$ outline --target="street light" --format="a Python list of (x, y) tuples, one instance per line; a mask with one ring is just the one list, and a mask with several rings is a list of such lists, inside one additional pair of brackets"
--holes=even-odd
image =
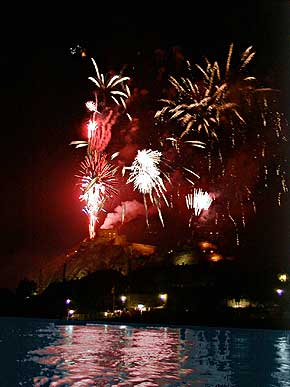
[(282, 296), (284, 294), (284, 290), (282, 289), (275, 289), (275, 290), (278, 295), (278, 296)]
[(120, 298), (121, 304), (122, 302), (122, 308), (124, 312), (125, 307), (125, 303), (127, 299), (128, 298), (124, 295), (121, 295)]
[(282, 273), (278, 274), (278, 277), (279, 281), (284, 282), (286, 282), (289, 278), (287, 273)]
[(142, 316), (142, 313), (145, 309), (146, 311), (145, 305), (143, 304), (139, 304), (138, 303), (137, 308), (139, 311)]
[(67, 316), (68, 319), (72, 318), (73, 314), (74, 314), (75, 310), (70, 309), (69, 311), (68, 309)]
[(168, 295), (164, 293), (165, 294), (159, 294), (159, 297), (162, 302), (166, 303), (167, 301)]

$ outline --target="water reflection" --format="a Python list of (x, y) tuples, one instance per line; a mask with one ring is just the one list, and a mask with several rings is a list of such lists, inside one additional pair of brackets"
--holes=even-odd
[(288, 387), (290, 386), (290, 339), (289, 335), (285, 336), (283, 335), (277, 336), (274, 346), (276, 352), (275, 361), (277, 364), (277, 369), (272, 375), (277, 381), (279, 386)]
[(207, 328), (142, 327), (119, 325), (90, 324), (86, 325), (57, 325), (36, 330), (36, 336), (50, 337), (48, 344), (40, 346), (39, 349), (29, 351), (27, 359), (29, 363), (37, 365), (38, 368), (33, 367), (33, 387), (153, 387), (157, 386), (168, 387), (254, 387), (258, 386), (269, 387), (290, 387), (290, 345), (289, 332), (274, 331)]
[(137, 386), (141, 387), (168, 386), (232, 386), (230, 378), (232, 373), (229, 361), (229, 331), (221, 332), (217, 330), (211, 338), (206, 337), (204, 331), (196, 331), (173, 328), (136, 328), (125, 326), (90, 325), (84, 326), (58, 326), (60, 337), (49, 346), (29, 352), (29, 359), (36, 362), (42, 366), (40, 375), (34, 377), (34, 387), (47, 386), (54, 387), (63, 386), (82, 387), (101, 386), (124, 387)]
[(227, 330), (220, 331), (219, 329), (203, 330), (194, 330), (188, 329), (186, 332), (184, 344), (184, 351), (186, 354), (186, 360), (182, 363), (187, 364), (193, 364), (195, 368), (195, 378), (191, 378), (191, 381), (194, 381), (194, 386), (208, 386), (229, 387), (233, 386), (231, 380), (232, 372), (230, 360), (229, 339), (230, 332)]
[(66, 385), (73, 386), (158, 386), (161, 381), (163, 385), (169, 381), (180, 379), (179, 374), (177, 353), (178, 339), (178, 331), (172, 330), (168, 332), (167, 329), (137, 329), (121, 326), (110, 326), (97, 325), (93, 326), (58, 326), (62, 337), (53, 344), (45, 348), (30, 352), (31, 360), (43, 365), (42, 374), (34, 378), (35, 387), (41, 386), (50, 381), (49, 386), (53, 387)]

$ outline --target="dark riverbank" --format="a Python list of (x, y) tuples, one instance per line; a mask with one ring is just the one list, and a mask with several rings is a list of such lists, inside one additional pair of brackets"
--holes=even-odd
[(242, 311), (236, 311), (224, 312), (223, 314), (207, 315), (201, 315), (199, 316), (189, 312), (174, 314), (164, 311), (164, 313), (147, 313), (131, 316), (119, 316), (108, 318), (100, 318), (96, 320), (76, 320), (74, 319), (66, 321), (73, 323), (92, 322), (126, 324), (137, 324), (171, 326), (197, 326), (220, 327), (237, 328), (260, 329), (290, 330), (290, 319), (285, 316), (275, 316), (252, 315), (248, 312)]
[(290, 318), (284, 314), (274, 315), (250, 312), (249, 310), (225, 310), (219, 313), (203, 315), (190, 312), (185, 312), (176, 314), (165, 310), (138, 313), (130, 315), (126, 314), (107, 317), (100, 316), (100, 314), (90, 315), (76, 316), (72, 318), (61, 318), (58, 316), (42, 316), (26, 314), (22, 315), (18, 314), (11, 316), (0, 316), (2, 317), (48, 319), (59, 322), (61, 324), (71, 324), (75, 325), (90, 324), (117, 324), (153, 326), (199, 326), (231, 328), (283, 330), (290, 330)]
[[(251, 319), (247, 320), (243, 319), (238, 320), (234, 319), (230, 320), (218, 319), (208, 321), (202, 319), (194, 321), (190, 319), (184, 320), (177, 319), (165, 320), (157, 320), (146, 318), (121, 318), (103, 319), (93, 320), (89, 319), (81, 320), (71, 319), (73, 320), (61, 319), (51, 319), (34, 317), (33, 319), (46, 321), (47, 320), (62, 325), (97, 325), (101, 324), (118, 325), (145, 326), (143, 327), (150, 326), (185, 327), (212, 327), (234, 329), (281, 330), (290, 330), (290, 321), (288, 320)], [(26, 319), (30, 319), (33, 317), (9, 316), (0, 316), (0, 318), (8, 319), (13, 318)]]
[(62, 324), (72, 324), (77, 325), (88, 324), (115, 324), (173, 326), (198, 326), (259, 329), (290, 330), (290, 314), (277, 308), (270, 310), (260, 310), (253, 308), (242, 309), (224, 308), (223, 310), (207, 311), (180, 311), (176, 312), (164, 309), (159, 309), (143, 312), (110, 314), (98, 313), (75, 314), (71, 317), (58, 314), (53, 314), (37, 313), (37, 311), (26, 310), (22, 310), (15, 311), (6, 315), (0, 315), (0, 317), (13, 318), (24, 318), (47, 319), (57, 321)]
[(44, 289), (37, 288), (35, 282), (26, 279), (20, 282), (16, 290), (0, 289), (0, 299), (1, 305), (0, 316), (6, 316), (64, 320), (73, 323), (93, 322), (129, 324), (144, 324), (211, 326), (268, 329), (290, 329), (290, 320), (289, 277), (286, 270), (270, 267), (263, 269), (263, 273), (256, 268), (244, 266), (234, 261), (211, 263), (206, 262), (192, 265), (144, 266), (125, 275), (115, 270), (100, 270), (89, 274), (80, 279), (57, 281), (52, 282)]

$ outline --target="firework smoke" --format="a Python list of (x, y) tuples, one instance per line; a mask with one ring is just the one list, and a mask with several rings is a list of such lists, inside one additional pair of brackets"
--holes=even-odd
[(138, 216), (145, 216), (145, 210), (144, 205), (136, 200), (131, 201), (125, 201), (116, 207), (113, 212), (107, 214), (104, 222), (100, 228), (103, 229), (108, 229), (116, 227), (118, 225), (127, 223), (134, 219)]

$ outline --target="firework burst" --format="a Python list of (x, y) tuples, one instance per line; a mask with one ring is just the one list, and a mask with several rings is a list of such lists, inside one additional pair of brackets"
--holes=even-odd
[[(232, 92), (232, 86), (233, 78), (230, 65), (233, 49), (233, 44), (231, 44), (226, 62), (224, 78), (222, 77), (220, 67), (217, 61), (210, 63), (206, 58), (206, 67), (204, 68), (197, 64), (196, 65), (201, 75), (201, 79), (194, 80), (192, 77), (191, 63), (187, 61), (190, 77), (180, 77), (180, 79), (170, 76), (169, 81), (175, 90), (175, 99), (162, 99), (160, 100), (165, 106), (154, 114), (156, 119), (166, 120), (174, 120), (179, 124), (182, 130), (178, 137), (180, 139), (191, 132), (198, 133), (204, 132), (206, 136), (217, 141), (218, 137), (217, 130), (220, 124), (222, 118), (230, 113), (234, 114), (244, 124), (244, 120), (238, 110), (238, 103)], [(240, 75), (255, 54), (250, 46), (242, 53), (238, 74)], [(239, 77), (239, 83), (240, 90), (247, 90), (252, 87), (252, 83), (256, 78), (248, 76), (246, 77)]]
[[(86, 204), (83, 210), (89, 217), (89, 234), (91, 239), (95, 237), (95, 230), (98, 220), (100, 212), (104, 209), (105, 202), (111, 197), (117, 193), (116, 184), (116, 173), (118, 168), (114, 166), (107, 161), (107, 154), (103, 152), (107, 147), (111, 139), (112, 128), (119, 116), (120, 112), (119, 106), (126, 110), (126, 101), (130, 96), (130, 91), (127, 82), (130, 78), (119, 75), (115, 75), (107, 77), (100, 73), (96, 62), (92, 59), (96, 72), (96, 77), (88, 77), (98, 89), (95, 92), (95, 100), (86, 102), (86, 107), (90, 114), (90, 117), (87, 124), (87, 135), (85, 140), (73, 141), (69, 145), (75, 145), (76, 148), (87, 147), (87, 154), (80, 166), (80, 174), (77, 176), (80, 180), (81, 193), (80, 200), (85, 202)], [(117, 151), (111, 158), (112, 159), (117, 155)], [(129, 118), (131, 119), (130, 115), (126, 113)]]
[(81, 191), (80, 200), (85, 202), (86, 204), (83, 210), (89, 217), (89, 231), (91, 240), (95, 237), (95, 227), (98, 220), (99, 214), (104, 208), (105, 203), (108, 199), (117, 194), (116, 183), (117, 185), (116, 173), (118, 168), (110, 164), (107, 160), (107, 155), (95, 151), (92, 153), (87, 155), (80, 166), (80, 174), (76, 176), (81, 182), (80, 183)]
[[(98, 66), (93, 58), (92, 61), (96, 71), (96, 77), (88, 77), (97, 87), (95, 91), (95, 101), (86, 101), (86, 107), (90, 115), (87, 125), (87, 140), (73, 141), (69, 145), (74, 145), (78, 148), (88, 146), (88, 153), (89, 153), (95, 150), (101, 152), (105, 150), (111, 139), (112, 128), (119, 116), (120, 112), (118, 108), (122, 107), (124, 112), (126, 109), (126, 101), (130, 96), (130, 90), (127, 83), (130, 79), (129, 77), (119, 75), (107, 76), (99, 72)], [(127, 117), (131, 120), (130, 114), (126, 112)]]
[(130, 96), (130, 90), (126, 82), (130, 80), (129, 77), (118, 75), (106, 76), (100, 72), (98, 67), (94, 59), (92, 57), (92, 61), (96, 72), (96, 77), (89, 77), (88, 79), (92, 81), (97, 87), (98, 103), (101, 109), (110, 106), (111, 103), (121, 106), (126, 110), (126, 101)]
[[(286, 173), (287, 167), (284, 149), (287, 142), (284, 128), (285, 120), (275, 107), (275, 100), (277, 100), (277, 90), (265, 87), (257, 87), (257, 80), (245, 72), (255, 55), (251, 45), (241, 55), (237, 66), (233, 69), (233, 44), (231, 44), (223, 67), (216, 61), (211, 62), (205, 58), (205, 66), (195, 65), (198, 75), (195, 80), (192, 76), (191, 64), (187, 62), (190, 77), (169, 77), (169, 82), (174, 92), (173, 97), (161, 100), (163, 106), (154, 116), (161, 125), (167, 124), (173, 128), (171, 137), (172, 145), (176, 147), (177, 152), (181, 153), (179, 147), (186, 145), (185, 138), (205, 141), (206, 149), (201, 161), (192, 160), (196, 176), (201, 176), (208, 186), (215, 187), (221, 194), (217, 202), (218, 206), (215, 212), (217, 223), (226, 218), (234, 225), (237, 245), (239, 244), (239, 234), (240, 228), (245, 229), (247, 218), (256, 213), (256, 206), (257, 194), (261, 195), (261, 188), (274, 190), (273, 181), (278, 188), (276, 200), (279, 206), (288, 192)], [(188, 157), (184, 160), (188, 163)]]
[[(126, 182), (143, 196), (146, 215), (146, 221), (148, 226), (148, 204), (157, 209), (161, 223), (164, 224), (161, 208), (163, 204), (173, 209), (181, 203), (184, 211), (184, 196), (188, 210), (192, 209), (192, 219), (199, 217), (199, 223), (208, 223), (212, 220), (217, 231), (232, 230), (227, 239), (236, 236), (236, 244), (240, 243), (241, 231), (246, 228), (246, 222), (259, 211), (255, 203), (262, 203), (262, 195), (266, 188), (274, 193), (274, 184), (278, 187), (276, 202), (280, 207), (288, 191), (287, 173), (288, 163), (284, 150), (287, 139), (285, 133), (285, 119), (276, 107), (277, 91), (266, 87), (258, 87), (256, 78), (245, 73), (255, 54), (251, 46), (246, 49), (237, 60), (233, 60), (233, 45), (232, 43), (221, 66), (218, 62), (205, 59), (205, 65), (195, 64), (195, 76), (192, 71), (190, 61), (187, 62), (187, 73), (180, 76), (169, 76), (169, 90), (162, 89), (162, 93), (166, 93), (166, 97), (160, 100), (162, 107), (153, 115), (158, 124), (158, 136), (153, 130), (153, 135), (147, 136), (150, 145), (143, 150), (139, 150), (131, 166), (123, 168), (123, 176), (128, 170), (129, 176)], [(71, 142), (77, 147), (87, 147), (87, 156), (81, 165), (80, 180), (81, 191), (80, 200), (87, 202), (84, 210), (90, 217), (90, 237), (94, 236), (96, 222), (108, 199), (117, 193), (114, 183), (117, 169), (108, 163), (103, 153), (110, 143), (113, 126), (121, 113), (127, 112), (126, 105), (130, 99), (129, 78), (121, 75), (105, 75), (100, 72), (96, 62), (92, 59), (96, 75), (88, 78), (96, 88), (94, 100), (85, 103), (90, 116), (87, 122), (87, 132), (85, 140)], [(169, 174), (163, 172), (160, 167), (163, 160), (169, 161), (171, 170)], [(199, 184), (215, 195), (196, 189), (189, 191), (196, 185), (196, 179), (200, 179)], [(202, 215), (202, 211), (208, 209), (212, 205), (211, 217)], [(103, 173), (103, 166), (109, 165), (107, 173)], [(147, 148), (158, 149), (161, 144), (162, 152), (152, 150)], [(122, 210), (122, 220), (125, 215), (125, 206)], [(131, 149), (136, 149), (138, 145), (136, 141)], [(148, 108), (143, 103), (142, 108)]]
[(136, 157), (130, 167), (123, 167), (123, 175), (127, 169), (131, 171), (127, 180), (127, 183), (133, 183), (134, 190), (138, 189), (138, 191), (143, 195), (146, 214), (147, 224), (148, 226), (148, 208), (146, 199), (146, 195), (149, 195), (152, 204), (156, 205), (162, 225), (164, 226), (163, 218), (161, 214), (161, 200), (162, 198), (168, 207), (168, 202), (165, 195), (166, 189), (164, 182), (162, 178), (162, 174), (170, 183), (169, 177), (164, 173), (162, 173), (159, 167), (161, 160), (162, 153), (158, 151), (147, 150), (138, 150)]
[(194, 189), (194, 193), (192, 194), (187, 194), (185, 198), (186, 200), (186, 205), (188, 209), (194, 209), (195, 216), (199, 216), (203, 210), (208, 210), (212, 203), (214, 199), (214, 197), (207, 192), (202, 190), (203, 189)]

